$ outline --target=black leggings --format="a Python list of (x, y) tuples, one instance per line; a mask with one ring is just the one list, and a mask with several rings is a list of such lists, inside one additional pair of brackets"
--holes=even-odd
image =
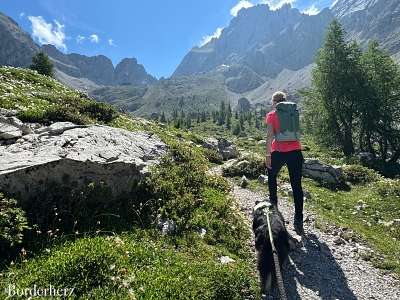
[(301, 183), (303, 162), (304, 160), (302, 153), (299, 149), (295, 151), (285, 152), (280, 152), (274, 151), (271, 155), (271, 169), (268, 169), (268, 180), (270, 199), (271, 203), (277, 204), (277, 178), (278, 174), (282, 167), (286, 164), (288, 168), (295, 206), (295, 215), (299, 217), (303, 217), (303, 192)]

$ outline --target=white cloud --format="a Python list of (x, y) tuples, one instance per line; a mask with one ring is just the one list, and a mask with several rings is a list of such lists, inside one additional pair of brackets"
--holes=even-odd
[(91, 42), (94, 43), (99, 43), (99, 38), (97, 34), (93, 34), (89, 36)]
[(335, 2), (334, 0), (330, 7), (331, 10), (336, 4), (337, 4), (339, 0), (335, 0)]
[(19, 15), (20, 18), (23, 18), (25, 15), (24, 11), (23, 13), (22, 11)]
[(81, 44), (85, 41), (86, 37), (82, 35), (78, 35), (76, 38), (76, 42), (79, 44)]
[(314, 5), (316, 4), (313, 4), (313, 5), (306, 9), (302, 11), (304, 14), (313, 15), (317, 15), (320, 11), (321, 10)]
[(284, 4), (293, 4), (298, 0), (264, 0), (259, 3), (268, 4), (271, 9), (274, 10), (281, 8)]
[(249, 8), (253, 6), (254, 6), (250, 1), (244, 0), (240, 0), (235, 6), (231, 8), (230, 13), (231, 15), (235, 17), (237, 16), (239, 11), (244, 8), (245, 9)]
[(116, 46), (113, 39), (108, 39), (108, 44), (111, 46)]
[(211, 35), (204, 36), (201, 41), (200, 44), (200, 46), (203, 46), (208, 43), (214, 38), (219, 38), (222, 32), (223, 28), (219, 27), (220, 28), (217, 28), (215, 32)]
[(65, 45), (65, 40), (64, 25), (60, 24), (57, 20), (54, 20), (54, 24), (52, 23), (47, 23), (42, 16), (28, 16), (28, 20), (29, 19), (32, 25), (32, 32), (33, 38), (38, 40), (40, 44), (51, 44), (59, 49), (63, 50), (67, 50), (66, 43)]

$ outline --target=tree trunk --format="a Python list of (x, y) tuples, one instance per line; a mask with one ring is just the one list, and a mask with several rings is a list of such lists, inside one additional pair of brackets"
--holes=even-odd
[(343, 151), (345, 156), (352, 156), (354, 153), (355, 152), (354, 147), (352, 135), (352, 132), (350, 128), (346, 128), (344, 134), (343, 147)]

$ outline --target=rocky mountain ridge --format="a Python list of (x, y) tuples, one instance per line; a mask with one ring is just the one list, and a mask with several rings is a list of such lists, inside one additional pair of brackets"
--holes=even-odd
[(29, 34), (25, 33), (15, 21), (9, 17), (5, 15), (0, 12), (0, 65), (9, 65), (13, 66), (20, 67), (28, 66), (31, 62), (32, 53), (38, 51), (39, 47), (34, 43)]
[(26, 32), (11, 18), (5, 15), (0, 12), (0, 65), (14, 66), (19, 67), (26, 67), (30, 65), (32, 56), (37, 52), (41, 50), (45, 52), (53, 62), (55, 66), (55, 73), (57, 78), (67, 85), (87, 91), (97, 88), (103, 85), (145, 85), (155, 83), (157, 79), (147, 73), (143, 65), (139, 64), (135, 58), (125, 58), (115, 67), (110, 59), (103, 55), (99, 55), (91, 57), (75, 53), (65, 54), (52, 45), (48, 45), (38, 46)]
[(213, 70), (223, 65), (227, 68), (234, 66), (247, 67), (260, 76), (265, 78), (274, 78), (284, 69), (298, 70), (312, 63), (316, 52), (320, 47), (323, 41), (327, 27), (334, 18), (329, 8), (324, 10), (316, 16), (303, 15), (299, 10), (288, 5), (283, 6), (277, 10), (271, 10), (268, 5), (263, 4), (247, 9), (242, 9), (239, 13), (222, 32), (220, 37), (212, 40), (204, 46), (193, 48), (185, 57), (172, 76), (190, 75)]

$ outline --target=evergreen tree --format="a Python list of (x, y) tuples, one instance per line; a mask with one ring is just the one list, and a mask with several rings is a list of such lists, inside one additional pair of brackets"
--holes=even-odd
[(46, 75), (52, 77), (53, 75), (53, 64), (47, 55), (43, 52), (39, 52), (33, 56), (32, 59), (32, 64), (29, 69), (36, 70), (39, 74)]
[(186, 123), (185, 121), (186, 128), (191, 128), (192, 126), (192, 122), (191, 124), (192, 120), (189, 114), (188, 114), (186, 118)]
[(221, 101), (218, 120), (218, 125), (220, 125), (220, 126), (224, 124), (225, 124), (226, 118), (226, 113), (225, 102), (223, 101)]
[(166, 123), (167, 121), (165, 115), (165, 114), (163, 111), (160, 118), (160, 122), (162, 123)]
[(207, 121), (207, 117), (205, 112), (202, 112), (201, 117), (201, 122), (206, 122)]
[(243, 114), (240, 114), (239, 121), (240, 131), (244, 131), (245, 130), (244, 125), (244, 118)]
[(231, 116), (227, 116), (226, 122), (226, 126), (229, 131), (231, 129), (232, 121), (230, 120), (232, 120)]
[[(361, 61), (363, 68), (369, 84), (368, 94), (369, 98), (359, 104), (360, 120), (361, 127), (359, 137), (360, 148), (378, 156), (383, 162), (388, 160), (394, 164), (400, 157), (400, 129), (399, 125), (400, 107), (400, 68), (387, 53), (380, 49), (378, 42), (371, 42), (367, 50), (363, 55)], [(375, 145), (377, 145), (378, 153), (376, 153)]]
[(343, 29), (338, 21), (333, 21), (329, 28), (323, 48), (320, 50), (312, 76), (312, 88), (303, 94), (306, 96), (304, 113), (306, 122), (306, 127), (319, 137), (321, 141), (327, 144), (334, 144), (342, 148), (343, 152), (347, 157), (351, 155), (355, 152), (353, 140), (354, 129), (357, 113), (357, 102), (362, 101), (365, 96), (363, 91), (366, 85), (361, 72), (360, 63), (361, 52), (358, 46), (354, 43), (350, 45), (345, 42)]
[(261, 128), (260, 123), (259, 117), (258, 117), (256, 112), (255, 121), (255, 126), (258, 130), (259, 129)]
[(241, 128), (239, 122), (237, 122), (236, 121), (235, 126), (232, 133), (237, 136), (239, 136), (241, 132)]

